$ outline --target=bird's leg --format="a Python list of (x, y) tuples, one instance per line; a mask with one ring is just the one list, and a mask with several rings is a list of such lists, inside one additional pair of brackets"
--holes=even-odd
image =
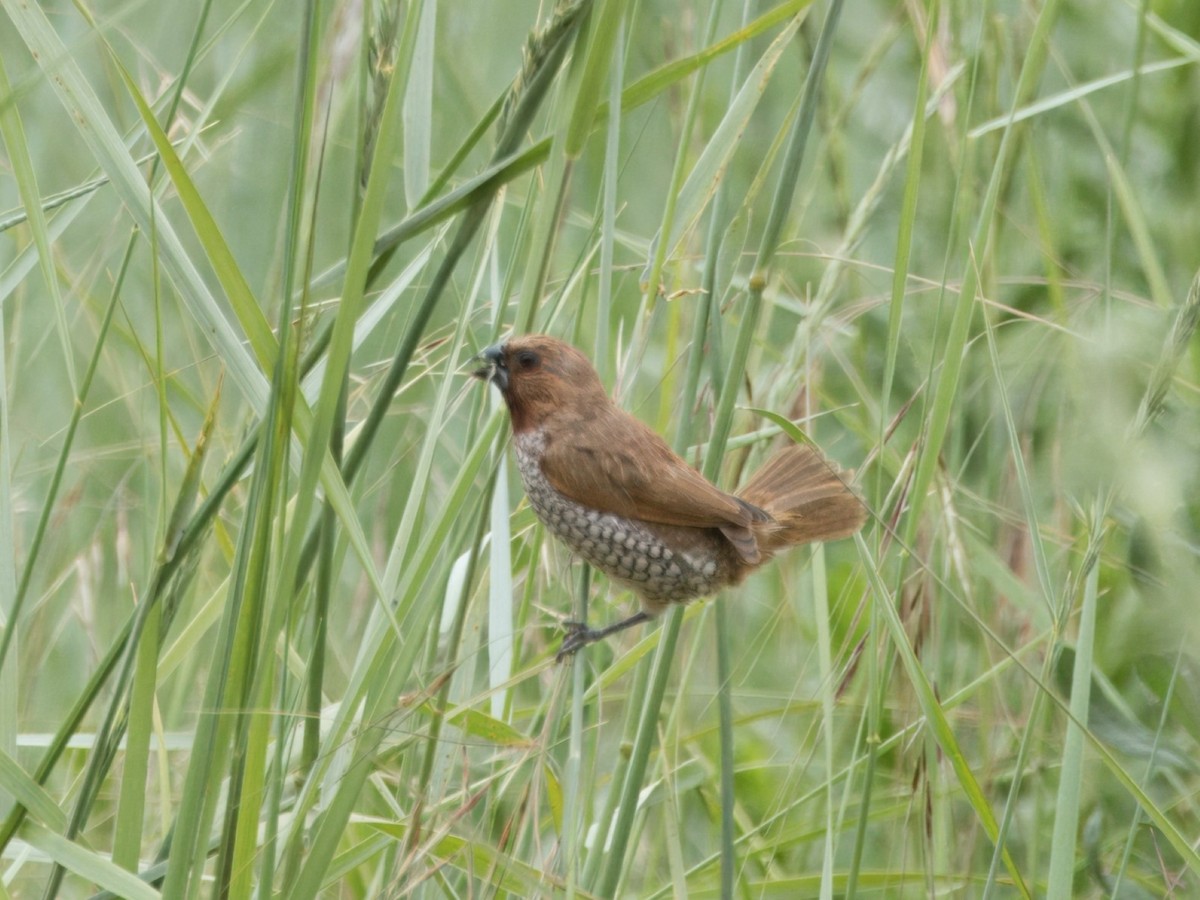
[(589, 629), (585, 623), (572, 621), (563, 623), (568, 632), (561, 647), (556, 656), (556, 660), (560, 662), (588, 644), (604, 639), (610, 635), (630, 627), (650, 620), (652, 616), (643, 610), (612, 625), (599, 629)]

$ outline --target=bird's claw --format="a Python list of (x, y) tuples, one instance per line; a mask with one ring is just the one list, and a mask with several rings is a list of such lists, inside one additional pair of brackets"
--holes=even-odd
[(572, 656), (586, 645), (602, 638), (602, 633), (590, 629), (585, 623), (576, 621), (565, 621), (563, 626), (567, 633), (559, 650), (556, 655), (556, 661), (560, 663)]

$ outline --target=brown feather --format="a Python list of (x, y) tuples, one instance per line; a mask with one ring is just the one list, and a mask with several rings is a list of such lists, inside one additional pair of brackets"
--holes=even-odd
[[(588, 427), (565, 435), (553, 434), (542, 462), (543, 471), (554, 487), (572, 500), (599, 510), (664, 524), (698, 527), (747, 526), (756, 521), (765, 521), (765, 514), (717, 488), (675, 454), (663, 440), (639, 420), (611, 405), (594, 413)], [(608, 437), (619, 433), (619, 443)]]
[(867, 510), (862, 501), (847, 485), (844, 474), (811, 446), (793, 445), (776, 452), (756, 473), (739, 493), (741, 499), (765, 509), (775, 524), (758, 529), (757, 534), (760, 547), (769, 555), (785, 547), (816, 541), (833, 540), (850, 536), (858, 531), (866, 520)]

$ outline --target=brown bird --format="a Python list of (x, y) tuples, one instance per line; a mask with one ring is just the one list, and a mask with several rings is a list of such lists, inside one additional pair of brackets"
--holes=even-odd
[(560, 659), (585, 645), (661, 613), (670, 603), (684, 603), (741, 582), (748, 573), (788, 546), (847, 537), (858, 531), (867, 516), (863, 502), (845, 485), (836, 468), (811, 446), (792, 445), (772, 455), (736, 496), (721, 491), (674, 453), (661, 437), (611, 401), (590, 361), (579, 350), (549, 335), (527, 335), (488, 348), (479, 355), (487, 364), (473, 374), (499, 387), (509, 409), (519, 470), (530, 504), (543, 524), (575, 553), (640, 597), (641, 612), (598, 631), (575, 622), (559, 653)]

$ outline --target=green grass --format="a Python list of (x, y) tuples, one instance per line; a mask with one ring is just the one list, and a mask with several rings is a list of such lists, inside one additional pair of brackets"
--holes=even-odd
[[(1200, 583), (1199, 180), (1195, 163), (1200, 15), (1190, 3), (923, 4), (583, 2), (452, 5), (29, 4), (0, 0), (0, 739), (0, 896), (282, 896), (1184, 897), (1200, 891), (1200, 703), (1196, 584)], [(609, 622), (636, 607), (544, 535), (520, 493), (500, 401), (469, 376), (472, 356), (503, 333), (546, 330), (584, 347), (619, 400), (724, 487), (736, 488), (776, 444), (802, 434), (850, 469), (874, 516), (859, 538), (787, 553), (737, 589), (554, 663), (563, 619)]]

